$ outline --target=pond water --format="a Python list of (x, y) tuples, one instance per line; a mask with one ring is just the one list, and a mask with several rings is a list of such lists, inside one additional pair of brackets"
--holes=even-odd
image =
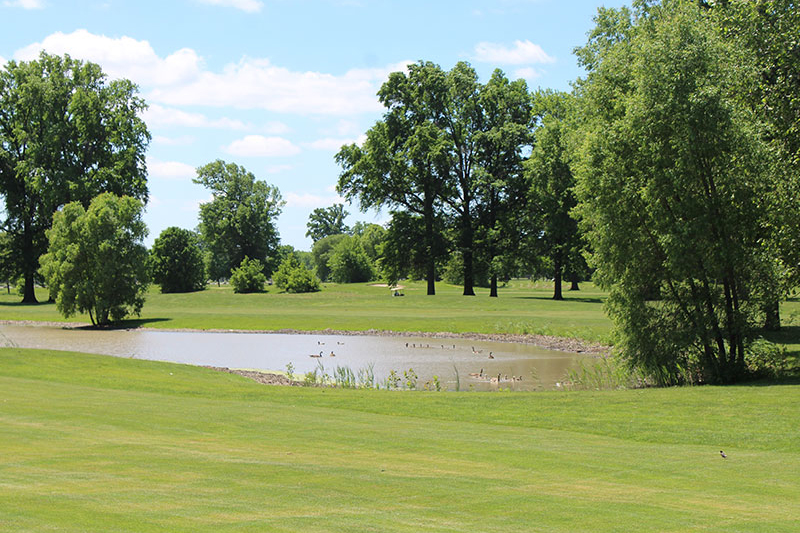
[(444, 388), (467, 390), (495, 390), (499, 387), (520, 390), (551, 389), (564, 379), (568, 370), (591, 356), (545, 349), (531, 345), (489, 341), (411, 337), (296, 334), (198, 332), (194, 331), (114, 330), (103, 331), (40, 326), (0, 325), (0, 345), (33, 348), (65, 350), (171, 362), (243, 369), (284, 370), (290, 362), (298, 376), (323, 366), (326, 373), (332, 374), (335, 367), (348, 367), (354, 372), (371, 367), (378, 382), (382, 384), (393, 370), (401, 376), (411, 368), (418, 377), (418, 389), (436, 375)]

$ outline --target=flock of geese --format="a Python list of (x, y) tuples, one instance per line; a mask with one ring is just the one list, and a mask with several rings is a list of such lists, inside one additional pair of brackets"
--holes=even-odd
[[(484, 369), (482, 367), (480, 372), (469, 373), (469, 377), (485, 380), (491, 383), (515, 382), (524, 380), (522, 376), (513, 376), (503, 375), (498, 373), (497, 376), (490, 376), (484, 373)], [(430, 344), (418, 344), (405, 342), (406, 348), (430, 348)], [(316, 353), (308, 354), (312, 358), (324, 358), (324, 349)], [(480, 355), (484, 353), (484, 350), (477, 350), (473, 345), (471, 348), (473, 354)], [(493, 351), (488, 351), (488, 359), (494, 359)], [(335, 353), (332, 349), (328, 357), (336, 357)], [(317, 341), (318, 346), (324, 346), (326, 342)], [(447, 349), (444, 344), (440, 344), (441, 349)], [(337, 345), (344, 345), (344, 342), (337, 341)], [(452, 349), (456, 349), (456, 345), (452, 344)]]

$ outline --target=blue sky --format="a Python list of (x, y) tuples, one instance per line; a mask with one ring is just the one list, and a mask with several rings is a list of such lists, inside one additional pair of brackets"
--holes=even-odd
[[(245, 166), (259, 178), (278, 187), (286, 203), (277, 225), (283, 242), (307, 251), (312, 243), (304, 236), (310, 211), (341, 201), (334, 190), (340, 169), (333, 159), (341, 144), (356, 142), (383, 113), (375, 94), (389, 73), (417, 60), (433, 61), (448, 70), (459, 60), (471, 62), (484, 82), (495, 68), (502, 68), (511, 79), (524, 78), (532, 90), (541, 86), (568, 91), (570, 81), (581, 75), (571, 49), (584, 43), (598, 6), (618, 7), (629, 2), (580, 0), (410, 1), (370, 0), (72, 0), (0, 0), (0, 61), (34, 59), (41, 49), (99, 63), (109, 76), (133, 79), (150, 107), (144, 118), (153, 137), (148, 153), (150, 199), (145, 217), (150, 230), (149, 245), (166, 226), (196, 227), (199, 203), (210, 200), (210, 193), (192, 182), (195, 168), (219, 158)], [(348, 221), (385, 222), (387, 213), (361, 213), (353, 204)]]

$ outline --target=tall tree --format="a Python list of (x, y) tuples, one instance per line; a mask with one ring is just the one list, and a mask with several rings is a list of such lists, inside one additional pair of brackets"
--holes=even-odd
[(214, 199), (201, 205), (199, 230), (212, 258), (209, 264), (218, 266), (221, 272), (211, 272), (212, 276), (228, 274), (247, 257), (263, 266), (266, 274), (270, 274), (277, 266), (279, 238), (275, 223), (284, 203), (277, 188), (259, 180), (244, 167), (218, 160), (197, 169), (197, 178), (193, 181), (211, 190)]
[(378, 93), (380, 100), (387, 109), (383, 119), (368, 130), (363, 147), (355, 144), (342, 147), (336, 158), (343, 169), (337, 189), (349, 199), (358, 199), (362, 209), (385, 206), (405, 211), (419, 218), (421, 222), (421, 239), (416, 242), (414, 248), (420, 252), (416, 256), (424, 258), (428, 295), (435, 295), (436, 263), (443, 254), (441, 232), (442, 200), (445, 196), (447, 165), (446, 142), (439, 129), (432, 124), (430, 104), (423, 96), (430, 90), (442, 91), (443, 76), (440, 68), (429, 63), (419, 63), (409, 67), (409, 73), (396, 72), (391, 74)]
[(58, 310), (67, 318), (76, 312), (87, 312), (93, 324), (104, 325), (121, 320), (131, 313), (138, 315), (144, 303), (144, 296), (149, 280), (147, 264), (147, 251), (142, 242), (147, 233), (147, 227), (141, 219), (143, 204), (130, 196), (119, 197), (111, 193), (103, 193), (92, 200), (87, 210), (78, 202), (71, 202), (55, 214), (52, 228), (47, 231), (49, 242), (48, 252), (41, 257), (41, 270)]
[(107, 81), (99, 65), (42, 53), (38, 59), (28, 62), (9, 61), (0, 72), (0, 192), (5, 202), (3, 229), (8, 232), (24, 283), (23, 302), (35, 303), (34, 280), (39, 258), (47, 247), (45, 231), (51, 226), (54, 212), (67, 203), (78, 200), (85, 208), (94, 197), (103, 192), (132, 196), (145, 203), (147, 198), (145, 151), (151, 137), (139, 115), (146, 107), (136, 88), (129, 80)]
[(335, 204), (331, 207), (314, 209), (310, 215), (307, 224), (308, 231), (304, 234), (315, 242), (322, 238), (332, 235), (348, 233), (348, 227), (344, 224), (344, 220), (349, 214), (344, 208), (344, 204)]
[(482, 259), (488, 263), (490, 279), (490, 297), (498, 297), (498, 275), (514, 262), (514, 255), (518, 252), (522, 233), (520, 229), (525, 208), (528, 186), (523, 170), (523, 150), (530, 147), (532, 138), (530, 133), (531, 101), (525, 80), (509, 81), (502, 71), (496, 69), (488, 83), (480, 88), (479, 99), (482, 115), (481, 129), (476, 136), (478, 169), (477, 174), (477, 194), (480, 200), (477, 206), (477, 216), (480, 234), (477, 244)]
[(535, 131), (536, 142), (530, 157), (526, 164), (531, 185), (530, 192), (530, 219), (533, 227), (539, 230), (533, 232), (539, 253), (547, 257), (551, 262), (554, 281), (554, 300), (562, 300), (562, 277), (566, 270), (579, 270), (581, 239), (576, 221), (570, 213), (577, 203), (574, 193), (575, 180), (570, 165), (567, 141), (567, 125), (570, 108), (570, 97), (566, 94), (546, 90), (537, 92), (535, 96), (534, 112), (537, 124)]
[(737, 90), (753, 70), (742, 49), (719, 37), (709, 22), (707, 13), (695, 4), (677, 0), (637, 3), (634, 18), (628, 11), (602, 10), (588, 46), (578, 53), (590, 74), (578, 84), (586, 118), (582, 161), (577, 167), (579, 211), (589, 231), (599, 282), (610, 290), (608, 305), (618, 336), (618, 349), (633, 365), (643, 368), (662, 383), (673, 383), (688, 375), (699, 375), (706, 381), (733, 382), (745, 374), (748, 343), (774, 280), (774, 258), (763, 242), (773, 207), (761, 199), (775, 187), (755, 115), (738, 102)]

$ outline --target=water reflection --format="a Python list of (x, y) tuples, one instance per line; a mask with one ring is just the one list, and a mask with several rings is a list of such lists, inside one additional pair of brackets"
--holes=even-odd
[(371, 365), (378, 381), (382, 384), (393, 369), (400, 374), (411, 367), (417, 375), (419, 387), (436, 375), (443, 385), (452, 390), (459, 384), (461, 390), (495, 390), (499, 387), (520, 390), (551, 388), (564, 379), (566, 372), (587, 356), (548, 350), (534, 346), (511, 343), (436, 338), (242, 333), (192, 332), (129, 330), (100, 331), (37, 326), (1, 325), (0, 330), (0, 343), (19, 347), (66, 350), (190, 364), (265, 370), (283, 370), (291, 362), (297, 375), (312, 371), (321, 364), (330, 375), (335, 366), (346, 366), (355, 372)]

